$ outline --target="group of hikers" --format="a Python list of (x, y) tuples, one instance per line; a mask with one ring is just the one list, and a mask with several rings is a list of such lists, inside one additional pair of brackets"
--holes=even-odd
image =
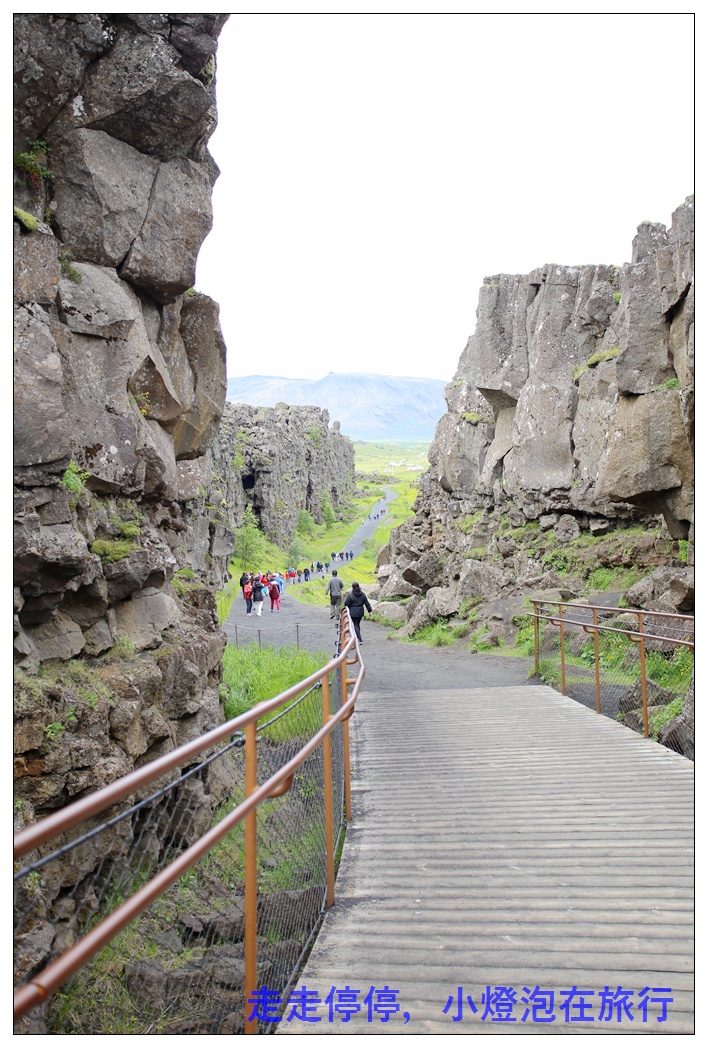
[[(280, 602), (286, 580), (282, 572), (244, 572), (239, 580), (246, 606), (246, 616), (261, 616), (265, 599), (269, 596), (271, 613), (280, 613), (281, 607)], [(371, 606), (365, 593), (358, 582), (353, 582), (350, 590), (345, 597), (344, 604), (349, 610), (357, 638), (362, 644), (360, 625), (365, 609), (372, 614)], [(344, 588), (344, 583), (338, 576), (337, 570), (333, 569), (325, 590), (330, 600), (330, 619), (336, 618), (341, 611)], [(305, 581), (309, 579), (310, 568), (295, 572), (290, 568), (284, 573), (288, 579), (293, 575), (304, 575)], [(324, 566), (317, 563), (317, 567)]]
[(273, 573), (269, 572), (261, 573), (243, 572), (239, 581), (246, 604), (246, 613), (249, 617), (253, 613), (257, 616), (261, 616), (266, 593), (269, 597), (271, 605), (271, 613), (281, 613), (280, 600), (284, 586), (284, 580), (280, 572)]

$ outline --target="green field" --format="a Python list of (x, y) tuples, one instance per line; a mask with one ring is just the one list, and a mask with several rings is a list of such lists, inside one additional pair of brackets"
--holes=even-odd
[(354, 442), (356, 467), (357, 471), (368, 474), (376, 472), (394, 476), (398, 480), (404, 479), (409, 474), (416, 476), (428, 468), (427, 453), (430, 445), (427, 441), (406, 443), (393, 441), (368, 442)]

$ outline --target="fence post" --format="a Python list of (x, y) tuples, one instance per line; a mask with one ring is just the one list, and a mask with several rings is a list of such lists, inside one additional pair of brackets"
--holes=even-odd
[[(343, 751), (345, 808), (346, 812), (346, 822), (350, 821), (352, 816), (351, 807), (350, 760), (349, 735), (349, 725), (347, 717), (342, 723)], [(341, 666), (341, 700), (343, 706), (348, 699), (347, 658), (345, 658)], [(348, 628), (349, 620), (347, 612), (342, 612), (340, 617), (341, 627), (341, 648), (346, 645), (348, 638)]]
[(239, 644), (238, 639), (238, 627), (234, 625), (235, 635), (235, 645), (238, 649)]
[(600, 680), (599, 646), (598, 637), (598, 617), (596, 608), (592, 607), (594, 629), (593, 633), (594, 639), (595, 675), (596, 699), (596, 705), (597, 713), (601, 713)]
[(561, 604), (558, 604), (559, 610), (559, 623), (560, 643), (561, 665), (561, 693), (566, 696), (566, 681), (565, 662), (564, 639), (564, 628), (562, 615), (563, 613), (563, 608)]
[(644, 726), (644, 739), (649, 737), (647, 689), (645, 657), (645, 641), (643, 635), (644, 630), (643, 615), (641, 612), (637, 612), (638, 625), (639, 629), (639, 644), (641, 675), (642, 695), (642, 702)]
[(296, 623), (296, 643), (297, 649), (299, 652), (300, 647), (299, 636), (299, 623)]
[(538, 612), (538, 605), (536, 601), (532, 601), (533, 605), (534, 619), (534, 657), (535, 659), (534, 670), (536, 677), (539, 672), (539, 620), (537, 616)]
[[(248, 1022), (248, 1002), (257, 987), (257, 808), (245, 817), (245, 934), (244, 1019), (244, 1030), (246, 1034), (258, 1034), (258, 1019)], [(257, 722), (246, 725), (245, 768), (246, 799), (257, 789)]]
[[(331, 733), (325, 737), (323, 744), (323, 760), (325, 816), (326, 862), (326, 874), (327, 884), (325, 908), (330, 908), (334, 903), (334, 859), (333, 794), (331, 740)], [(330, 685), (329, 676), (325, 675), (321, 680), (322, 694), (322, 726), (326, 724), (330, 718)]]

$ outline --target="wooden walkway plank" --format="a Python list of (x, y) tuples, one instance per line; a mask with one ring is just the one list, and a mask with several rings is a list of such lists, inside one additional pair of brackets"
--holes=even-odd
[[(333, 987), (358, 989), (361, 1010), (345, 1023), (322, 1002), (316, 1010), (321, 1022), (282, 1021), (278, 1034), (543, 1033), (689, 1033), (693, 1031), (693, 763), (545, 687), (511, 687), (400, 692), (364, 691), (352, 722), (353, 810), (336, 887), (337, 904), (330, 910), (298, 984), (325, 999)], [(598, 1020), (604, 989), (633, 991), (633, 1018)], [(533, 1021), (533, 1009), (520, 998), (537, 988), (554, 992), (554, 1023)], [(372, 1008), (385, 987), (396, 990), (400, 1010), (385, 1023), (363, 1000), (373, 985)], [(579, 1005), (567, 1018), (560, 1005), (573, 988), (591, 993), (584, 1021)], [(504, 989), (514, 990), (513, 1022), (502, 1020)], [(647, 986), (652, 997), (644, 1023), (637, 996)], [(487, 990), (498, 997), (482, 1022)], [(666, 1006), (667, 1021), (656, 1021)]]

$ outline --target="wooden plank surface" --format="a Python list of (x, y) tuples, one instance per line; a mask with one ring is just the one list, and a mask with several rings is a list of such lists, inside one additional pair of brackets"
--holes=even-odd
[[(329, 912), (296, 988), (314, 991), (322, 1000), (311, 1013), (322, 1021), (282, 1020), (278, 1034), (456, 1033), (690, 1033), (693, 1029), (693, 763), (541, 685), (444, 691), (364, 691), (352, 721), (353, 811), (337, 882), (337, 903)], [(334, 985), (333, 1006), (346, 986), (359, 991), (360, 1010), (346, 1022), (324, 1002)], [(633, 1021), (609, 1008), (607, 990), (633, 992)], [(532, 990), (555, 993), (550, 1010), (532, 1009)], [(380, 1021), (385, 986), (401, 1009)], [(570, 1010), (561, 1008), (571, 990), (586, 990), (584, 1013), (575, 995)], [(637, 995), (648, 986), (649, 1001), (644, 1022)], [(533, 1021), (554, 1014), (553, 1022)]]

